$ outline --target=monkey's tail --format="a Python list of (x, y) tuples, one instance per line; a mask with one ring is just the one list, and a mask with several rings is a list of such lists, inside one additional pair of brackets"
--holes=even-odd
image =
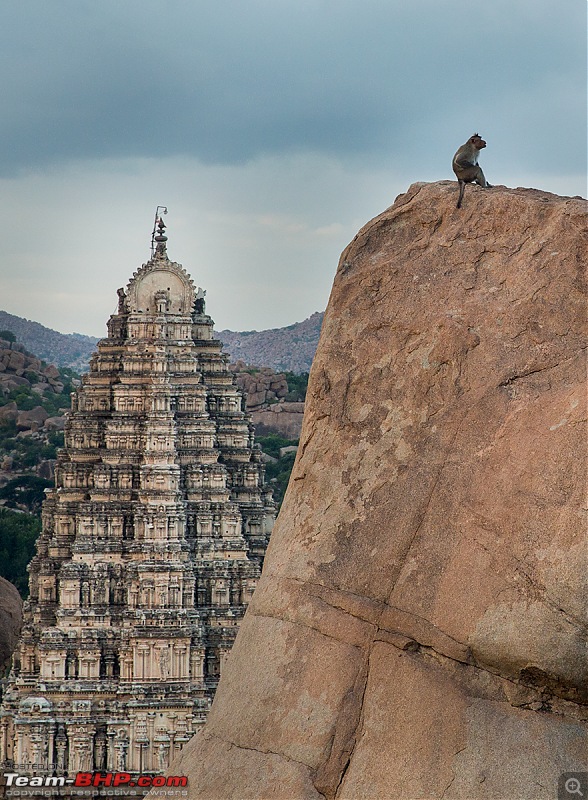
[(465, 189), (465, 182), (461, 180), (459, 180), (459, 196), (457, 204), (457, 209), (461, 208), (463, 198)]

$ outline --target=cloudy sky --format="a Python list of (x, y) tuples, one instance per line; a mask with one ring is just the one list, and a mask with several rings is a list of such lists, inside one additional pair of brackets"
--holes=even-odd
[(325, 307), (340, 252), (362, 224), (391, 204), (412, 182), (451, 179), (451, 154), (472, 132), (479, 131), (489, 143), (480, 160), (491, 183), (535, 187), (567, 195), (586, 195), (586, 1), (582, 0), (248, 0), (4, 0), (1, 31), (0, 193), (2, 201), (3, 244), (0, 262), (0, 308), (65, 332), (104, 336), (106, 319), (116, 306), (116, 291), (148, 257), (155, 207), (166, 204), (170, 257), (180, 262), (207, 292), (208, 309), (220, 329), (261, 329), (292, 324)]

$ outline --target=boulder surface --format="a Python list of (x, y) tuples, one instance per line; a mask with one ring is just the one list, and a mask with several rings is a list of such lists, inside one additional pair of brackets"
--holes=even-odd
[(15, 586), (4, 578), (0, 577), (0, 669), (4, 669), (17, 644), (22, 622), (22, 600), (18, 591)]
[(206, 727), (188, 745), (168, 773), (189, 776), (189, 797), (211, 800), (368, 800), (465, 799), (541, 800), (555, 797), (561, 774), (587, 770), (586, 522), (582, 512), (586, 473), (585, 316), (586, 202), (528, 189), (467, 187), (463, 209), (456, 210), (456, 183), (416, 184), (361, 230), (341, 257), (311, 374), (300, 447), (283, 507), (273, 532), (261, 580), (226, 665)]

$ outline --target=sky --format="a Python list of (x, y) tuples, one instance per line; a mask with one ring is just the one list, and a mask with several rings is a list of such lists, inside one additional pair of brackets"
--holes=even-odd
[(0, 308), (64, 332), (104, 336), (106, 321), (117, 305), (117, 291), (150, 256), (151, 233), (157, 205), (167, 206), (168, 251), (207, 292), (207, 309), (219, 329), (258, 330), (294, 324), (325, 308), (340, 253), (362, 225), (385, 209), (413, 182), (452, 179), (451, 155), (472, 133), (479, 132), (488, 143), (479, 160), (491, 184), (534, 187), (560, 194), (586, 197), (586, 0), (442, 0), (158, 0), (5, 0), (1, 30), (0, 197), (2, 204), (3, 247), (0, 262)]

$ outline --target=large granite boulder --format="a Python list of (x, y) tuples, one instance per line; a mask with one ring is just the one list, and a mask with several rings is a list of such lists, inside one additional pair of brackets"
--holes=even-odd
[(0, 407), (0, 422), (7, 422), (16, 421), (18, 417), (19, 413), (16, 402), (11, 401)]
[(252, 411), (251, 415), (257, 435), (266, 435), (270, 433), (277, 433), (288, 439), (296, 439), (300, 438), (305, 402), (280, 402), (256, 411)]
[(365, 226), (342, 255), (312, 370), (300, 446), (290, 485), (271, 539), (263, 574), (227, 664), (206, 726), (170, 768), (170, 774), (190, 776), (189, 797), (222, 800), (331, 800), (499, 799), (554, 799), (560, 774), (587, 768), (586, 523), (582, 513), (586, 477), (585, 318), (586, 203), (533, 190), (468, 187), (463, 209), (456, 210), (456, 183), (415, 184), (389, 209)]
[(47, 411), (41, 406), (37, 406), (30, 410), (24, 410), (19, 412), (16, 422), (17, 428), (20, 430), (29, 430), (36, 431), (40, 429), (49, 416)]
[(4, 578), (0, 577), (0, 670), (4, 670), (6, 664), (17, 644), (22, 621), (22, 600), (18, 591), (15, 586)]

